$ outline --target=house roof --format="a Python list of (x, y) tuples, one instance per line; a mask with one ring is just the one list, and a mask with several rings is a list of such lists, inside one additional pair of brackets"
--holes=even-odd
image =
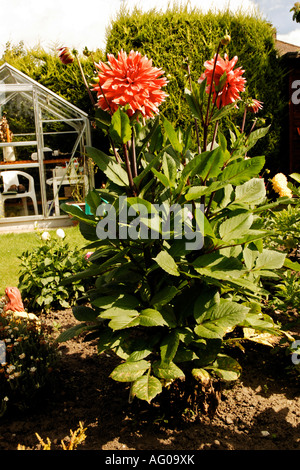
[(298, 46), (275, 39), (275, 46), (280, 56), (282, 56), (286, 54), (293, 53), (293, 55), (295, 55), (299, 54), (300, 57), (300, 46)]

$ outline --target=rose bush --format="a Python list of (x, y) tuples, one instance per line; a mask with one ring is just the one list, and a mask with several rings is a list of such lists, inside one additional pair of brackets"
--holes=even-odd
[[(191, 126), (187, 132), (174, 128), (166, 118), (157, 112), (163, 91), (156, 90), (146, 81), (140, 87), (139, 62), (150, 64), (132, 51), (128, 57), (140, 59), (130, 63), (120, 54), (118, 60), (123, 62), (120, 73), (116, 59), (109, 55), (107, 64), (98, 64), (101, 72), (96, 88), (98, 100), (95, 116), (98, 126), (106, 131), (111, 143), (111, 155), (89, 146), (86, 151), (107, 177), (106, 188), (91, 190), (86, 199), (93, 214), (87, 215), (79, 209), (64, 205), (63, 209), (79, 221), (82, 232), (90, 243), (88, 249), (93, 250), (88, 268), (64, 282), (75, 282), (80, 279), (95, 278), (95, 284), (89, 296), (91, 306), (75, 306), (74, 315), (81, 323), (61, 334), (57, 341), (66, 341), (80, 334), (91, 333), (93, 338), (98, 337), (98, 353), (109, 350), (120, 356), (120, 363), (110, 374), (114, 380), (130, 383), (130, 400), (135, 397), (150, 402), (165, 388), (184, 387), (185, 406), (201, 399), (203, 390), (212, 393), (215, 381), (237, 379), (241, 371), (240, 365), (228, 352), (228, 347), (248, 341), (268, 342), (268, 338), (283, 334), (276, 322), (263, 312), (262, 304), (268, 296), (263, 280), (276, 278), (276, 270), (283, 267), (286, 254), (264, 247), (264, 239), (270, 235), (263, 227), (260, 215), (269, 207), (263, 178), (259, 177), (265, 162), (264, 156), (247, 158), (247, 151), (268, 132), (268, 128), (255, 128), (255, 121), (249, 134), (244, 133), (244, 122), (240, 129), (233, 125), (226, 136), (218, 130), (218, 122), (238, 105), (245, 107), (244, 121), (252, 110), (241, 98), (246, 82), (242, 68), (234, 69), (237, 59), (221, 58), (220, 51), (229, 42), (220, 40), (215, 58), (206, 63), (199, 83), (192, 82), (189, 75), (185, 95), (191, 111)], [(193, 124), (204, 128), (204, 141), (193, 144), (190, 131)], [(158, 79), (158, 70), (147, 68), (147, 76)], [(262, 105), (253, 100), (257, 113)], [(159, 88), (167, 83), (160, 78)], [(146, 119), (153, 111), (156, 118)], [(109, 104), (116, 98), (114, 106)]]

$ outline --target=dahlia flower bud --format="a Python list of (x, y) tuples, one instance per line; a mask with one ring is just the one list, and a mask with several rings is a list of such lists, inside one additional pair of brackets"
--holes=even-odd
[(229, 34), (226, 34), (226, 36), (225, 34), (221, 40), (221, 44), (225, 46), (226, 45), (228, 45), (231, 40), (231, 38)]
[(292, 191), (288, 188), (287, 184), (287, 180), (286, 176), (282, 173), (279, 173), (275, 175), (271, 181), (273, 186), (274, 191), (278, 193), (280, 197), (287, 197), (292, 198), (293, 196)]
[(64, 65), (66, 65), (74, 62), (75, 58), (74, 54), (72, 53), (68, 47), (63, 47), (58, 50), (59, 52), (59, 58)]

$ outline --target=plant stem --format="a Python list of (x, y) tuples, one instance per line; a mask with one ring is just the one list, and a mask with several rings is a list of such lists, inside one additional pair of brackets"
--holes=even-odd
[(211, 146), (210, 150), (214, 149), (213, 148), (213, 146), (216, 138), (219, 122), (218, 120), (215, 125), (213, 137), (211, 144)]
[(126, 168), (129, 180), (129, 185), (133, 195), (135, 196), (137, 195), (135, 186), (133, 180), (131, 168), (131, 166), (128, 153), (127, 145), (125, 144), (123, 144), (123, 149), (124, 153), (125, 161)]
[[(195, 125), (196, 137), (197, 137), (198, 153), (201, 154), (201, 150), (199, 134), (198, 123), (196, 118), (194, 118)], [(192, 93), (192, 84), (190, 68), (189, 64), (187, 66), (189, 79), (190, 89)]]
[(242, 134), (244, 131), (246, 118), (247, 110), (247, 106), (245, 106), (243, 117), (242, 125), (241, 130)]
[(204, 151), (206, 151), (207, 145), (208, 126), (209, 124), (209, 111), (211, 99), (212, 91), (214, 80), (215, 71), (219, 52), (221, 46), (221, 42), (219, 42), (216, 53), (214, 61), (213, 71), (211, 81), (209, 92), (208, 102), (204, 124)]
[(136, 177), (137, 175), (137, 167), (136, 154), (135, 141), (134, 130), (132, 130), (132, 134), (131, 147), (132, 147), (131, 152), (131, 160), (133, 175), (133, 177)]
[(79, 59), (77, 55), (76, 56), (77, 62), (84, 82), (84, 84), (87, 90), (91, 101), (94, 108), (96, 105), (96, 103), (93, 97), (90, 89), (86, 80), (81, 64)]

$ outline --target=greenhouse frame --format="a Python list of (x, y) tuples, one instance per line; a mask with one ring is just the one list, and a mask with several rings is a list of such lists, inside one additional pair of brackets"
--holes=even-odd
[(93, 166), (86, 155), (85, 147), (91, 145), (91, 131), (88, 117), (86, 113), (7, 63), (0, 66), (0, 232), (27, 229), (31, 229), (37, 224), (42, 227), (55, 227), (67, 225), (71, 222), (68, 216), (62, 212), (60, 206), (62, 202), (77, 204), (84, 203), (86, 193), (94, 184)]

